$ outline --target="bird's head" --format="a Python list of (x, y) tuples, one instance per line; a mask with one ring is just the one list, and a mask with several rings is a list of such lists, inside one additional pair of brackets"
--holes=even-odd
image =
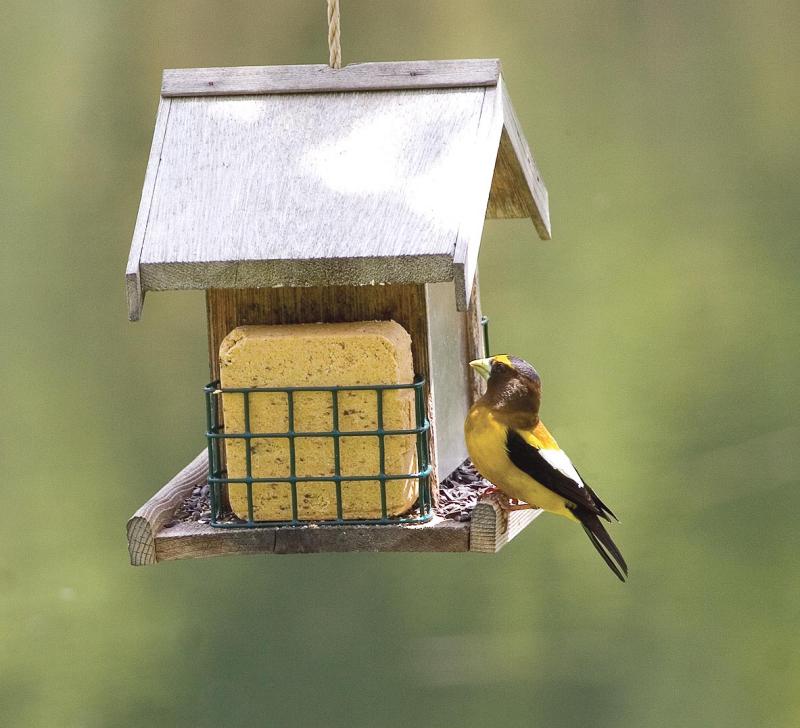
[(490, 403), (509, 412), (513, 411), (528, 412), (538, 416), (541, 397), (541, 381), (538, 373), (532, 365), (520, 358), (508, 355), (498, 355), (492, 357), (471, 361), (469, 365), (487, 380), (487, 391), (485, 396)]

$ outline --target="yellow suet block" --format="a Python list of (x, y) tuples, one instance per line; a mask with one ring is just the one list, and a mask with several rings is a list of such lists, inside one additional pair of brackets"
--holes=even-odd
[[(394, 320), (356, 323), (240, 326), (229, 333), (219, 347), (221, 387), (281, 387), (411, 383), (414, 375), (410, 335)], [(324, 392), (294, 392), (294, 427), (296, 432), (326, 432), (334, 429), (332, 394)], [(338, 394), (339, 431), (370, 431), (378, 429), (377, 395), (372, 391), (343, 391)], [(286, 477), (290, 476), (290, 447), (288, 438), (255, 438), (250, 441), (252, 478)], [(298, 476), (334, 476), (334, 440), (328, 437), (295, 437), (295, 471)], [(250, 393), (250, 431), (256, 433), (287, 432), (290, 424), (286, 393)], [(340, 437), (341, 475), (374, 475), (380, 472), (378, 436)], [(337, 518), (335, 483), (310, 481), (297, 484), (298, 518), (305, 520), (324, 520)], [(342, 482), (343, 517), (349, 520), (381, 517), (380, 481)], [(253, 483), (253, 516), (255, 520), (291, 520), (290, 483)], [(383, 391), (383, 420), (385, 429), (411, 429), (415, 425), (414, 394), (411, 389)], [(416, 468), (415, 435), (385, 436), (385, 473), (392, 474), (412, 473)], [(417, 498), (417, 479), (386, 480), (387, 514), (398, 515), (407, 511)], [(243, 394), (223, 394), (223, 414), (226, 433), (242, 433), (245, 429)], [(228, 478), (246, 478), (246, 445), (243, 439), (225, 439)], [(234, 514), (246, 520), (248, 513), (246, 484), (229, 484), (229, 498)]]

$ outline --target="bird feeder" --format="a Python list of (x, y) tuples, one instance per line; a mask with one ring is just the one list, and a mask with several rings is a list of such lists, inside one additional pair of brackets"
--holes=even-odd
[[(485, 356), (477, 268), (484, 218), (530, 218), (542, 240), (551, 237), (547, 193), (508, 97), (497, 60), (357, 64), (336, 70), (323, 65), (165, 70), (153, 141), (126, 274), (129, 319), (139, 320), (146, 292), (183, 289), (206, 290), (211, 384), (205, 388), (208, 422), (197, 422), (198, 435), (205, 431), (208, 446), (129, 519), (129, 548), (133, 564), (226, 554), (346, 551), (495, 551), (538, 515), (538, 511), (501, 512), (495, 504), (481, 502), (466, 523), (437, 516), (438, 485), (467, 459), (462, 427), (468, 408), (482, 391), (467, 362)], [(211, 493), (211, 522), (174, 522), (173, 515), (189, 494), (206, 485)], [(375, 380), (366, 375), (374, 341), (378, 350), (395, 347), (388, 359), (374, 353)], [(351, 465), (359, 458), (372, 458), (372, 467)], [(344, 371), (361, 371), (351, 380)]]

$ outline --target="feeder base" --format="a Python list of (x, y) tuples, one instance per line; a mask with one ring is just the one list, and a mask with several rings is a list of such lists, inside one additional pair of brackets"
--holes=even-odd
[(483, 499), (475, 506), (470, 523), (434, 517), (430, 522), (420, 524), (376, 525), (317, 525), (222, 529), (198, 522), (173, 522), (173, 515), (193, 488), (206, 482), (208, 471), (207, 451), (204, 450), (133, 515), (127, 525), (129, 553), (133, 565), (147, 565), (164, 561), (239, 554), (273, 554), (347, 552), (475, 552), (495, 553), (525, 528), (540, 514), (540, 509), (505, 513), (492, 498)]

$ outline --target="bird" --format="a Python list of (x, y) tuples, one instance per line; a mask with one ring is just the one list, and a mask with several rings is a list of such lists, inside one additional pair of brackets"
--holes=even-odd
[[(506, 354), (470, 361), (470, 366), (487, 381), (486, 392), (470, 407), (464, 426), (467, 451), (474, 466), (480, 474), (494, 486), (487, 493), (496, 492), (507, 497), (498, 499), (500, 506), (505, 510), (537, 508), (562, 516), (581, 525), (595, 548), (615, 575), (624, 582), (628, 574), (628, 567), (620, 551), (600, 520), (619, 520), (582, 478), (568, 456), (558, 445), (539, 417), (541, 398), (541, 378), (533, 366), (519, 357)], [(523, 503), (512, 504), (508, 499), (514, 499)]]

